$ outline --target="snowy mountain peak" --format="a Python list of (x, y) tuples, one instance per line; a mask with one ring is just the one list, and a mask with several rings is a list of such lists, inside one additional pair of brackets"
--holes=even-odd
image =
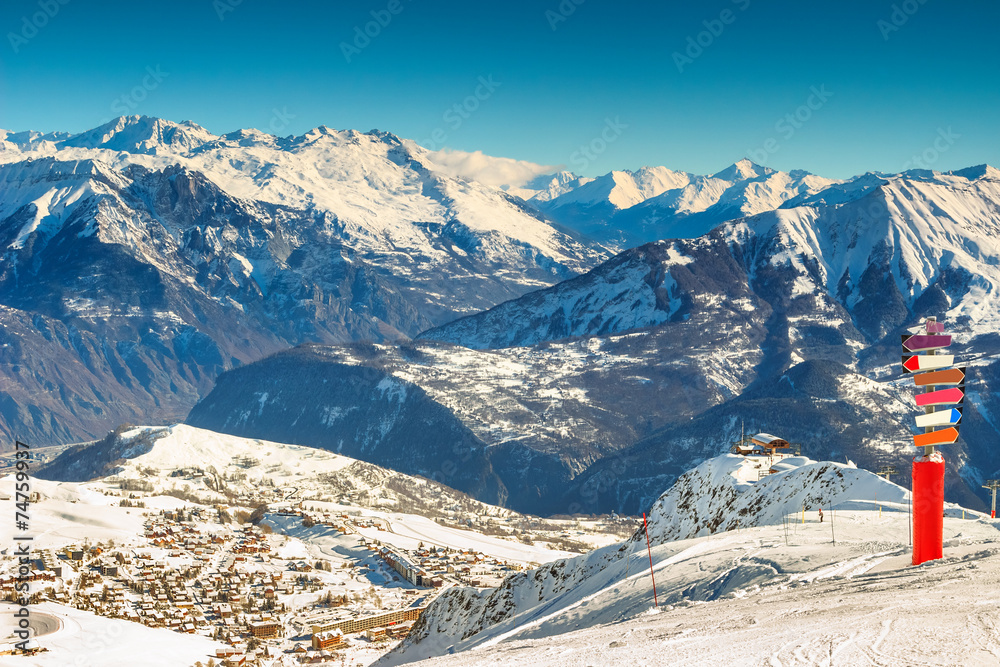
[(727, 168), (713, 175), (711, 178), (732, 182), (762, 178), (777, 172), (773, 169), (759, 165), (746, 158), (743, 158)]
[(138, 154), (183, 153), (198, 147), (207, 142), (217, 138), (202, 127), (190, 121), (174, 122), (147, 116), (121, 116), (93, 129), (69, 137), (60, 142), (60, 147), (87, 148), (100, 148)]
[(987, 164), (982, 164), (947, 173), (965, 178), (971, 181), (980, 179), (995, 180), (1000, 180), (1000, 170), (997, 169)]
[[(656, 501), (649, 513), (649, 537), (655, 543), (674, 541), (745, 527), (781, 523), (782, 517), (799, 509), (870, 507), (872, 497), (893, 503), (906, 503), (905, 489), (868, 471), (859, 469), (853, 465), (827, 461), (819, 463), (801, 455), (775, 460), (766, 457), (748, 457), (726, 454), (708, 460), (679, 477), (677, 482)], [(639, 542), (646, 538), (638, 533), (632, 539)]]

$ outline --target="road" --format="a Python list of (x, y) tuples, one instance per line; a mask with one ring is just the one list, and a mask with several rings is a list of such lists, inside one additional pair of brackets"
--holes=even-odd
[[(61, 628), (62, 624), (59, 618), (53, 615), (29, 609), (29, 627), (33, 632), (35, 637), (39, 637), (54, 633)], [(19, 619), (14, 616), (19, 607), (4, 603), (0, 610), (0, 637), (10, 638), (13, 632), (18, 626)]]

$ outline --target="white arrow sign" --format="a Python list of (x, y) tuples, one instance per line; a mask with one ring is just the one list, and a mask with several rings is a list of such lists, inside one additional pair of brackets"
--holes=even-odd
[(915, 416), (916, 426), (921, 428), (941, 426), (952, 426), (960, 423), (962, 417), (962, 413), (959, 409), (951, 408), (953, 409), (941, 410), (927, 414)]

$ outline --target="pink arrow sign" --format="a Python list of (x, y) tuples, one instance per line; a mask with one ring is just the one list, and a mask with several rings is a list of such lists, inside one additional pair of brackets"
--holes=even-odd
[(926, 330), (928, 334), (944, 334), (944, 322), (927, 322), (926, 325)]
[(940, 349), (949, 346), (952, 340), (952, 335), (901, 335), (903, 349), (910, 352), (916, 352)]
[(963, 403), (964, 397), (964, 389), (957, 387), (945, 389), (916, 395), (916, 404), (920, 407), (926, 407), (939, 405)]

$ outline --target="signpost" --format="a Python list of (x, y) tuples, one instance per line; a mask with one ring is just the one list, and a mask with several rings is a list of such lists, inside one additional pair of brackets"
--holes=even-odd
[(903, 353), (902, 364), (904, 373), (920, 373), (914, 377), (916, 387), (924, 387), (925, 392), (915, 396), (916, 406), (924, 408), (924, 414), (916, 417), (916, 425), (925, 429), (924, 433), (913, 436), (915, 448), (923, 448), (923, 454), (914, 458), (912, 471), (913, 483), (913, 545), (912, 564), (917, 565), (927, 561), (941, 558), (943, 550), (943, 506), (945, 461), (936, 446), (956, 443), (963, 412), (960, 408), (951, 407), (938, 411), (935, 406), (952, 406), (964, 403), (965, 393), (966, 368), (953, 368), (954, 356), (936, 353), (951, 344), (953, 336), (944, 334), (944, 325), (933, 318), (927, 318), (922, 331), (914, 331), (912, 335), (902, 335), (901, 340)]

